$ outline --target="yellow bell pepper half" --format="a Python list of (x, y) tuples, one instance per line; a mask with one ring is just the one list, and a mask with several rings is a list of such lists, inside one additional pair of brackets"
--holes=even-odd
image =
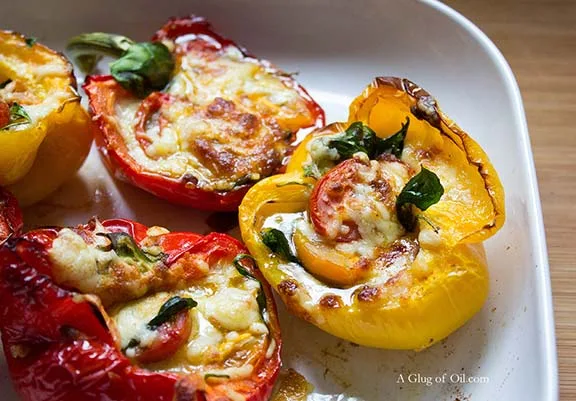
[(87, 156), (92, 140), (89, 115), (80, 105), (80, 98), (76, 91), (76, 83), (71, 65), (64, 56), (28, 38), (16, 33), (0, 30), (0, 109), (5, 111), (0, 118), (0, 185), (8, 188), (24, 206), (37, 202), (52, 192), (75, 173)]
[[(239, 208), (240, 227), (243, 239), (266, 279), (276, 290), (291, 312), (331, 334), (365, 346), (393, 349), (423, 349), (441, 340), (461, 326), (481, 308), (488, 294), (489, 278), (482, 241), (496, 233), (505, 221), (504, 192), (496, 172), (481, 147), (442, 113), (433, 97), (417, 85), (404, 78), (376, 78), (350, 105), (348, 122), (331, 124), (312, 133), (301, 142), (287, 166), (286, 173), (267, 178), (250, 189)], [(351, 125), (358, 122), (368, 127), (381, 139), (388, 139), (401, 128), (405, 128), (403, 146), (396, 154), (386, 154), (371, 158), (362, 152), (344, 158), (332, 141), (342, 139)], [(425, 169), (435, 174), (444, 189), (438, 202), (422, 210), (413, 205), (416, 226), (410, 227), (399, 221), (397, 199), (409, 181)], [(281, 235), (270, 240), (271, 231)]]

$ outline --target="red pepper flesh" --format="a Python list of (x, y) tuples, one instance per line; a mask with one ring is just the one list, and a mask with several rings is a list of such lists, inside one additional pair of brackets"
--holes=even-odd
[[(84, 84), (95, 123), (94, 128), (95, 140), (107, 167), (115, 177), (171, 202), (204, 210), (227, 211), (235, 211), (253, 182), (240, 183), (232, 189), (213, 189), (201, 187), (195, 182), (196, 178), (188, 179), (187, 174), (178, 177), (146, 167), (132, 156), (119, 128), (119, 123), (113, 118), (118, 99), (130, 95), (110, 76), (88, 76)], [(210, 57), (215, 52), (230, 46), (236, 47), (246, 59), (261, 66), (270, 71), (277, 71), (270, 63), (256, 58), (233, 42), (214, 32), (210, 24), (203, 18), (194, 16), (183, 18), (174, 18), (168, 21), (163, 28), (154, 35), (152, 41), (172, 41), (177, 44), (174, 53), (185, 52), (192, 49), (204, 52)], [(154, 92), (140, 103), (133, 129), (135, 138), (145, 153), (150, 140), (145, 134), (146, 125), (152, 114), (157, 112), (164, 105), (169, 108), (173, 98), (167, 93)], [(310, 96), (305, 89), (287, 74), (277, 76), (286, 87), (295, 90), (308, 109), (312, 120), (308, 125), (297, 128), (323, 127), (325, 118), (323, 110)], [(284, 160), (270, 160), (265, 163), (278, 166), (269, 169), (268, 173), (282, 172)], [(224, 93), (215, 95), (215, 99), (224, 103), (228, 102)], [(255, 124), (277, 125), (277, 122), (262, 118), (261, 122)], [(182, 37), (197, 38), (181, 44), (176, 40)], [(161, 131), (166, 122), (161, 116), (158, 122)], [(248, 130), (240, 135), (250, 137)], [(226, 171), (235, 169), (227, 165)], [(230, 155), (222, 156), (225, 161)], [(207, 167), (207, 161), (200, 163)], [(293, 131), (294, 138), (298, 130)]]
[[(47, 251), (58, 234), (58, 228), (34, 230), (18, 237), (8, 239), (0, 251), (0, 329), (9, 370), (17, 391), (24, 401), (40, 401), (59, 400), (63, 401), (92, 400), (154, 401), (173, 400), (221, 401), (228, 400), (226, 391), (230, 389), (241, 395), (248, 401), (263, 401), (269, 398), (279, 370), (281, 341), (277, 315), (271, 291), (257, 268), (246, 265), (251, 274), (260, 280), (265, 295), (270, 335), (276, 344), (272, 357), (264, 359), (250, 377), (212, 385), (207, 383), (198, 375), (151, 371), (134, 365), (120, 350), (107, 324), (107, 315), (99, 303), (93, 301), (93, 297), (59, 286), (52, 276), (52, 265)], [(196, 234), (175, 232), (160, 235), (161, 250), (167, 255), (167, 268), (184, 256), (188, 258), (200, 256), (210, 264), (221, 259), (248, 252), (240, 242), (224, 234), (214, 233), (203, 236)], [(109, 232), (124, 232), (132, 236), (138, 244), (146, 235), (147, 227), (129, 220), (115, 219), (101, 222)], [(78, 228), (88, 230), (92, 228), (89, 224)]]

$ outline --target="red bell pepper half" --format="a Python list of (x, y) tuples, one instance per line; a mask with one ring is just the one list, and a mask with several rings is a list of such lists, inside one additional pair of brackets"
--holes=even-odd
[[(84, 48), (95, 42), (107, 47), (111, 42), (121, 44), (119, 48), (109, 50), (117, 55), (129, 55), (130, 60), (118, 59), (118, 68), (110, 68), (114, 76), (88, 76), (84, 85), (95, 122), (95, 139), (107, 166), (116, 177), (171, 202), (205, 210), (235, 211), (249, 187), (261, 179), (282, 171), (300, 129), (324, 126), (324, 112), (292, 75), (282, 72), (267, 61), (257, 59), (243, 48), (216, 33), (205, 19), (195, 16), (172, 19), (154, 35), (151, 43), (162, 43), (171, 52), (173, 59), (167, 61), (164, 52), (158, 52), (155, 60), (141, 60), (136, 47), (127, 47), (129, 39), (113, 35), (102, 41), (102, 34), (84, 34), (71, 40), (71, 45)], [(158, 70), (174, 65), (173, 71), (160, 79)], [(169, 83), (160, 91), (152, 85), (157, 81)], [(138, 92), (129, 92), (130, 85), (138, 87)], [(159, 66), (148, 69), (141, 67), (154, 63)], [(133, 64), (134, 57), (142, 62)]]
[[(236, 400), (257, 401), (268, 400), (279, 371), (281, 340), (276, 310), (270, 289), (240, 242), (224, 234), (214, 233), (205, 236), (146, 227), (130, 220), (117, 219), (100, 222), (96, 220), (72, 229), (50, 228), (36, 230), (7, 239), (0, 250), (0, 330), (9, 370), (17, 392), (25, 401), (131, 400), (137, 401), (181, 400), (213, 401)], [(186, 342), (201, 334), (195, 312), (201, 302), (185, 298), (181, 291), (194, 287), (194, 294), (204, 294), (227, 289), (214, 287), (223, 271), (234, 273), (228, 282), (235, 286), (245, 285), (244, 280), (252, 280), (252, 289), (259, 280), (258, 303), (262, 322), (267, 328), (257, 342), (241, 332), (222, 331), (218, 346), (226, 348), (216, 348), (206, 365), (186, 362)], [(129, 345), (123, 347), (123, 330), (114, 314), (140, 300), (176, 291), (181, 297), (171, 297), (145, 327), (156, 337), (145, 346), (132, 339)], [(54, 253), (56, 248), (63, 249), (66, 236), (83, 241), (90, 251), (116, 258), (106, 266), (99, 264), (97, 276), (85, 276), (76, 284)], [(83, 257), (84, 244), (75, 242), (70, 261)], [(225, 369), (235, 363), (239, 374), (210, 373), (216, 368)], [(115, 280), (134, 270), (141, 275), (128, 280)], [(99, 280), (89, 293), (80, 291), (77, 287), (91, 286), (95, 277)], [(18, 219), (8, 214), (12, 227), (18, 227)], [(206, 313), (207, 320), (218, 328), (218, 324)], [(208, 309), (212, 298), (208, 297), (203, 306)], [(130, 285), (141, 284), (136, 293)], [(232, 308), (236, 298), (230, 296), (229, 303)], [(238, 340), (233, 344), (225, 343), (229, 338)]]

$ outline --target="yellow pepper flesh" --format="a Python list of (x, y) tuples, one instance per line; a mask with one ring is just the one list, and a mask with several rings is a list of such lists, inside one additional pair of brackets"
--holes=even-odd
[[(332, 124), (308, 136), (296, 150), (284, 174), (268, 178), (256, 184), (246, 195), (240, 207), (240, 226), (244, 242), (257, 261), (263, 274), (292, 312), (331, 334), (362, 345), (394, 349), (423, 349), (446, 337), (472, 317), (482, 306), (488, 294), (489, 279), (485, 255), (481, 241), (494, 234), (504, 222), (504, 193), (497, 175), (482, 149), (443, 114), (426, 92), (409, 81), (392, 78), (378, 78), (351, 104), (348, 123)], [(306, 176), (304, 167), (311, 162), (310, 145), (315, 139), (343, 131), (351, 122), (362, 121), (383, 138), (396, 131), (408, 115), (410, 123), (401, 160), (415, 169), (422, 165), (437, 174), (445, 191), (440, 201), (421, 214), (415, 233), (405, 233), (401, 241), (411, 250), (385, 268), (356, 279), (343, 279), (336, 284), (325, 270), (330, 263), (348, 258), (350, 268), (356, 260), (333, 248), (334, 255), (323, 257), (328, 243), (322, 245), (317, 253), (298, 252), (302, 247), (301, 233), (294, 227), (288, 236), (302, 265), (287, 262), (262, 243), (261, 230), (276, 220), (285, 225), (292, 219), (306, 219), (311, 196), (316, 180)]]
[(8, 104), (18, 103), (26, 112), (30, 118), (30, 122), (3, 129), (0, 126), (0, 185), (5, 186), (14, 193), (22, 206), (34, 203), (48, 195), (74, 174), (86, 158), (92, 142), (89, 116), (80, 104), (80, 98), (76, 92), (76, 84), (71, 65), (62, 55), (40, 44), (27, 41), (25, 37), (12, 32), (0, 31), (0, 83), (5, 83), (5, 87), (0, 90), (0, 100)]

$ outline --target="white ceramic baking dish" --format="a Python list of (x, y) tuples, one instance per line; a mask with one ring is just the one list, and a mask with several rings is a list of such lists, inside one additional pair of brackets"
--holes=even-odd
[[(500, 174), (507, 194), (507, 221), (502, 230), (486, 244), (491, 274), (491, 295), (482, 311), (448, 339), (422, 352), (383, 351), (355, 346), (328, 335), (279, 309), (285, 342), (283, 366), (296, 368), (314, 384), (316, 390), (309, 400), (390, 400), (553, 401), (558, 399), (556, 354), (550, 285), (544, 233), (533, 161), (521, 97), (512, 72), (499, 51), (481, 31), (458, 13), (435, 1), (364, 0), (355, 2), (326, 0), (259, 0), (202, 1), (112, 0), (86, 1), (74, 0), (42, 1), (21, 0), (2, 3), (0, 26), (38, 37), (41, 42), (62, 50), (67, 37), (84, 31), (114, 31), (145, 40), (169, 17), (194, 13), (208, 17), (218, 30), (289, 71), (300, 71), (299, 80), (326, 110), (328, 122), (346, 118), (348, 103), (377, 75), (408, 77), (435, 95), (444, 111), (484, 147)], [(169, 205), (137, 189), (111, 181), (94, 150), (78, 176), (47, 202), (26, 211), (27, 225), (79, 224), (92, 216), (134, 218), (146, 224), (162, 224), (173, 230), (205, 231), (205, 214)], [(15, 400), (4, 361), (0, 355), (0, 400)]]

